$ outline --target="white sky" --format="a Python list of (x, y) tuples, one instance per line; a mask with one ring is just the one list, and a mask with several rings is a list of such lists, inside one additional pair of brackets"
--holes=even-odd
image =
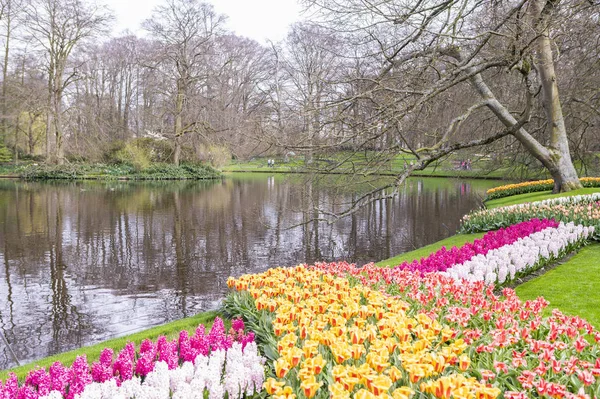
[[(203, 0), (212, 4), (217, 12), (228, 16), (227, 28), (239, 35), (254, 39), (263, 44), (269, 39), (275, 42), (283, 39), (286, 34), (289, 25), (301, 19), (301, 8), (296, 0)], [(127, 29), (134, 33), (141, 33), (140, 25), (143, 20), (149, 18), (154, 7), (160, 4), (162, 0), (96, 0), (99, 4), (103, 3), (109, 6), (115, 13), (116, 21), (113, 26), (113, 33), (118, 34)]]

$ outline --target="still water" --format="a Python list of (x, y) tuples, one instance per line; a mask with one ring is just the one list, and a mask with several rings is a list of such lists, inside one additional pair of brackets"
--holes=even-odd
[[(59, 182), (37, 183), (13, 181), (0, 181), (0, 328), (21, 363), (140, 330), (217, 307), (226, 292), (226, 277), (262, 271), (274, 266), (344, 259), (361, 264), (386, 258), (442, 239), (456, 231), (461, 216), (480, 205), (485, 190), (499, 183), (468, 180), (411, 179), (397, 198), (377, 201), (351, 216), (330, 224), (308, 221), (316, 216), (313, 203), (336, 212), (373, 187), (367, 183), (340, 182), (338, 177), (312, 183), (298, 177), (246, 175), (210, 182), (169, 182), (147, 183), (108, 182)], [(0, 340), (0, 369), (16, 365), (4, 343)]]

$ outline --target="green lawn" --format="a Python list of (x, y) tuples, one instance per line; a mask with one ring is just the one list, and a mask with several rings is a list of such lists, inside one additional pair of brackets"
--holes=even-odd
[(474, 234), (460, 234), (449, 237), (445, 239), (423, 247), (412, 251), (401, 254), (392, 258), (380, 261), (375, 264), (378, 266), (386, 266), (393, 267), (405, 261), (409, 262), (415, 260), (425, 257), (438, 250), (443, 246), (450, 248), (454, 246), (461, 246), (468, 242), (473, 242), (475, 239), (483, 237), (484, 233), (476, 233)]
[(129, 342), (134, 342), (137, 348), (144, 339), (156, 340), (159, 336), (163, 335), (170, 339), (178, 337), (180, 331), (185, 330), (192, 332), (201, 324), (205, 325), (208, 330), (211, 326), (218, 312), (205, 312), (191, 317), (179, 320), (126, 336), (110, 340), (91, 346), (76, 349), (72, 351), (59, 354), (38, 360), (29, 364), (25, 365), (9, 370), (0, 371), (0, 381), (4, 381), (8, 376), (8, 372), (14, 372), (20, 380), (24, 379), (28, 372), (38, 366), (48, 369), (47, 368), (57, 361), (61, 362), (62, 364), (70, 366), (78, 355), (86, 355), (89, 362), (96, 361), (104, 348), (111, 348), (117, 353)]
[(565, 193), (552, 194), (551, 191), (545, 191), (511, 196), (488, 201), (485, 204), (487, 208), (494, 208), (502, 206), (517, 204), (527, 202), (541, 201), (547, 199), (568, 196), (592, 194), (600, 192), (600, 188), (584, 188), (581, 189)]
[(599, 330), (600, 328), (600, 280), (598, 276), (600, 272), (600, 243), (594, 243), (584, 248), (565, 263), (536, 278), (529, 281), (517, 287), (516, 292), (522, 300), (529, 300), (542, 296), (551, 303), (546, 313), (551, 314), (551, 309), (556, 308), (567, 314), (580, 316), (586, 319)]
[[(397, 155), (391, 159), (387, 159), (387, 155), (383, 156), (379, 153), (374, 151), (350, 153), (344, 151), (333, 154), (315, 155), (313, 163), (308, 165), (304, 163), (304, 158), (300, 156), (292, 157), (287, 164), (280, 158), (275, 158), (275, 167), (267, 167), (267, 157), (254, 158), (247, 161), (233, 161), (221, 169), (225, 172), (257, 172), (280, 173), (299, 173), (328, 170), (332, 173), (352, 173), (358, 170), (368, 170), (375, 174), (395, 176), (402, 172), (405, 164), (415, 160), (414, 156), (408, 154)], [(472, 170), (459, 170), (456, 166), (460, 159), (456, 156), (431, 165), (424, 170), (413, 172), (414, 176), (452, 177), (503, 179), (515, 178), (517, 176), (510, 176), (511, 167), (493, 168), (491, 161), (484, 159), (474, 160)], [(526, 177), (541, 177), (542, 175), (531, 176)]]

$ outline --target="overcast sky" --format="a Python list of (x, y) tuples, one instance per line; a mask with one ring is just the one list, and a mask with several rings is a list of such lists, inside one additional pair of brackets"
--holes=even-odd
[[(301, 18), (300, 14), (301, 8), (295, 0), (204, 0), (214, 5), (216, 11), (229, 17), (227, 25), (229, 29), (242, 36), (249, 37), (263, 43), (268, 39), (275, 41), (281, 40), (285, 36), (288, 26)], [(116, 20), (113, 30), (113, 34), (118, 34), (127, 29), (135, 33), (141, 33), (140, 26), (141, 22), (149, 17), (154, 7), (162, 2), (159, 0), (98, 0), (98, 3), (105, 3), (115, 12)]]

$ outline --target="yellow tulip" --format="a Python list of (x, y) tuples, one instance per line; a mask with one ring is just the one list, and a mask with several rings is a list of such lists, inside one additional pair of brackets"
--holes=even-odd
[(459, 361), (459, 369), (462, 371), (466, 371), (470, 365), (471, 361), (471, 359), (466, 355), (464, 354), (460, 356)]
[(310, 398), (314, 397), (317, 391), (321, 386), (323, 382), (318, 382), (314, 376), (312, 376), (312, 377), (306, 380), (305, 380), (301, 383), (301, 387), (306, 397), (310, 399)]
[(269, 378), (264, 382), (263, 387), (267, 392), (270, 396), (281, 390), (282, 388), (285, 384), (284, 382), (277, 381), (277, 380), (271, 377), (272, 378)]
[(354, 396), (355, 399), (375, 399), (376, 397), (375, 395), (363, 388), (364, 389), (359, 390)]
[(481, 386), (476, 392), (476, 399), (494, 399), (498, 397), (501, 391), (497, 388), (495, 387), (491, 387)]
[(395, 366), (391, 366), (386, 372), (389, 375), (393, 382), (395, 382), (399, 380), (403, 377), (403, 373)]
[(378, 396), (389, 390), (392, 384), (392, 382), (391, 378), (385, 375), (378, 375), (371, 383), (371, 391), (377, 396)]
[(357, 378), (348, 376), (342, 379), (342, 383), (345, 389), (350, 392), (351, 391), (354, 389), (355, 385), (359, 384), (360, 382), (361, 381)]
[(362, 345), (352, 345), (350, 348), (352, 359), (356, 360), (360, 359), (365, 352), (365, 347)]
[(273, 395), (273, 399), (296, 399), (296, 395), (294, 394), (293, 389), (289, 386), (285, 386), (282, 390), (275, 395)]
[(431, 356), (431, 363), (433, 367), (435, 372), (439, 374), (440, 373), (444, 370), (446, 365), (445, 359), (441, 354), (435, 353), (433, 353), (429, 356)]
[(330, 399), (350, 399), (350, 392), (347, 390), (345, 388), (341, 383), (337, 382), (336, 383), (329, 385), (330, 397)]
[(276, 375), (279, 378), (283, 378), (287, 373), (290, 369), (290, 365), (284, 358), (280, 358), (275, 361), (275, 365)]
[(299, 363), (303, 355), (303, 351), (300, 348), (294, 347), (288, 351), (285, 357), (287, 362), (293, 367), (297, 366)]
[(392, 393), (392, 395), (393, 399), (410, 399), (410, 398), (414, 393), (414, 391), (410, 388), (406, 386), (402, 386), (402, 387), (395, 389)]

